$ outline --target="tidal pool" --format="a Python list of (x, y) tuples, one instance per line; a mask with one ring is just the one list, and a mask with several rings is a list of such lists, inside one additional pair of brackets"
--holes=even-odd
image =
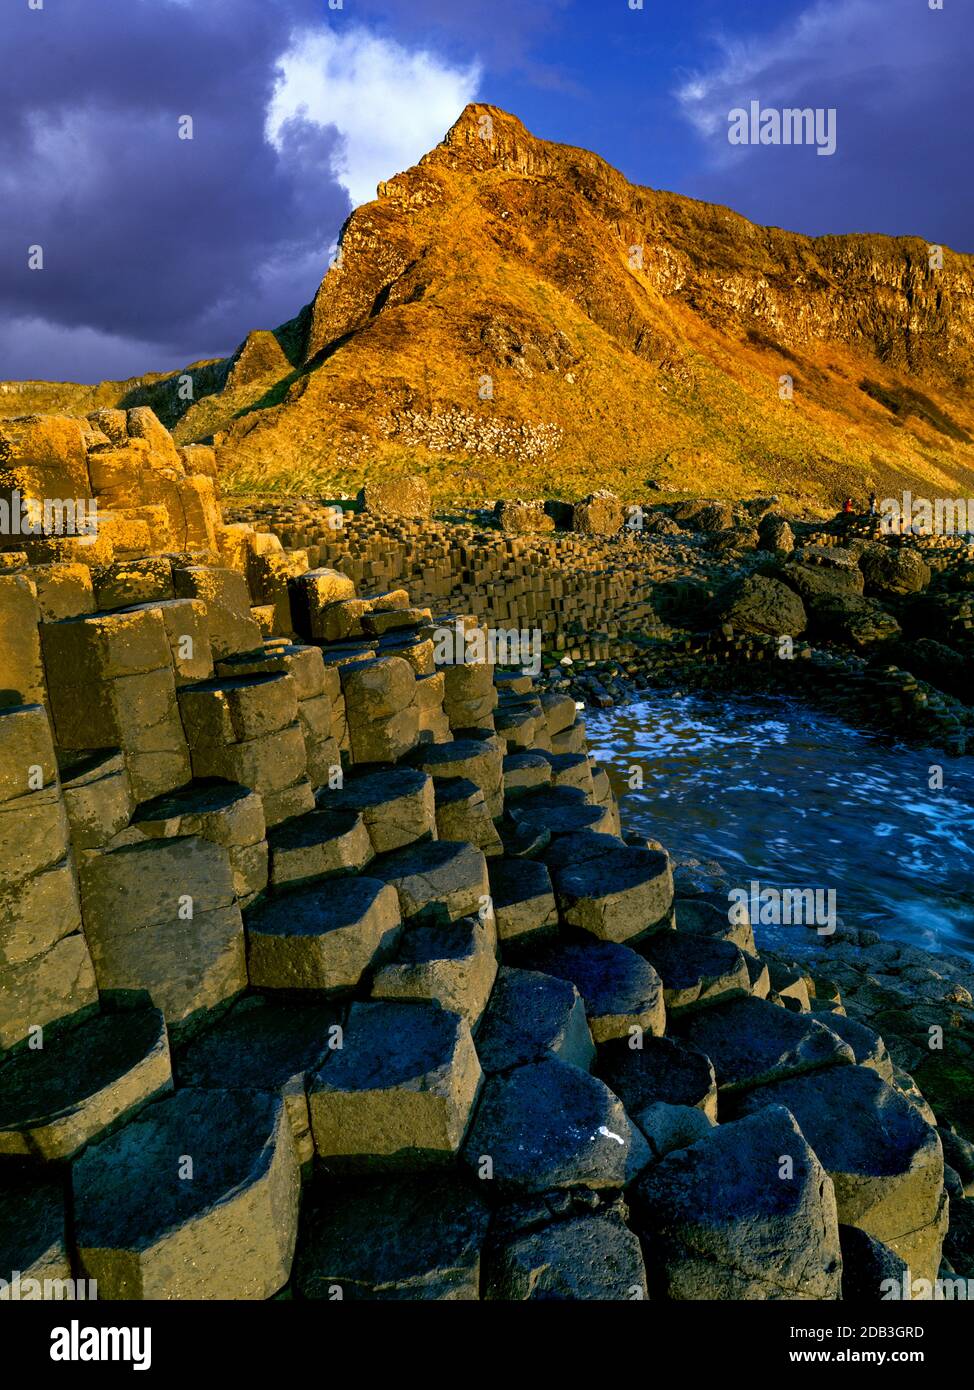
[[(692, 695), (654, 695), (626, 707), (585, 711), (590, 751), (608, 771), (621, 804), (624, 827), (660, 840), (672, 853), (719, 861), (735, 888), (757, 880), (762, 887), (835, 889), (837, 912), (847, 926), (872, 928), (885, 938), (974, 958), (974, 758), (952, 759), (937, 751), (894, 746), (799, 704), (769, 699), (713, 699)], [(791, 926), (757, 934), (769, 945), (808, 928)], [(631, 769), (641, 772), (642, 787), (631, 788)]]

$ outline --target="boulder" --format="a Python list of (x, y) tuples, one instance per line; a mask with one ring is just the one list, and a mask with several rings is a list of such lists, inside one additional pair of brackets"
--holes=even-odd
[(931, 578), (931, 569), (915, 550), (887, 545), (875, 545), (867, 548), (859, 557), (859, 563), (869, 594), (881, 597), (896, 597), (920, 592), (929, 585)]
[(380, 479), (368, 482), (358, 495), (358, 503), (367, 512), (383, 517), (429, 517), (431, 510), (431, 500), (428, 486), (424, 478), (416, 475)]
[(525, 501), (517, 500), (500, 500), (495, 504), (494, 513), (495, 520), (502, 531), (509, 534), (551, 532), (555, 531), (555, 520), (546, 513), (543, 501)]
[(727, 592), (719, 596), (711, 607), (710, 616), (713, 625), (726, 624), (739, 631), (747, 633), (797, 637), (806, 630), (807, 617), (801, 600), (795, 592), (779, 580), (768, 576), (755, 574), (732, 584)]
[(625, 508), (620, 499), (609, 491), (603, 490), (589, 494), (586, 498), (574, 504), (572, 516), (572, 531), (603, 536), (613, 535), (622, 529), (625, 519)]
[(839, 1223), (839, 1236), (843, 1263), (842, 1280), (842, 1301), (861, 1304), (884, 1302), (889, 1287), (883, 1288), (886, 1281), (892, 1280), (901, 1291), (909, 1277), (909, 1266), (888, 1247), (857, 1227)]

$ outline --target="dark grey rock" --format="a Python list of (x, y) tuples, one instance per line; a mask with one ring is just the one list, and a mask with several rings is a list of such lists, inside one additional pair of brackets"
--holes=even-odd
[(650, 1157), (643, 1135), (631, 1125), (621, 1103), (602, 1082), (570, 1064), (553, 1058), (527, 1065), (486, 1081), (482, 1099), (463, 1150), (463, 1159), (477, 1175), (490, 1171), (490, 1185), (501, 1197), (564, 1187), (622, 1188), (632, 1180)]
[(595, 1052), (581, 997), (571, 982), (533, 971), (501, 967), (488, 1007), (477, 1034), (475, 1046), (485, 1073), (501, 1072), (552, 1055), (586, 1070), (590, 1068)]
[(397, 1301), (472, 1300), (479, 1299), (481, 1251), (486, 1235), (490, 1211), (477, 1186), (451, 1175), (437, 1178), (404, 1176), (349, 1180), (322, 1179), (314, 1184), (302, 1212), (293, 1279), (297, 1294), (304, 1299)]

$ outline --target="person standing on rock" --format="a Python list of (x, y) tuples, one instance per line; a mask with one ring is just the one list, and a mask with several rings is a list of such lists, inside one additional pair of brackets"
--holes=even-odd
[(853, 511), (853, 502), (851, 497), (846, 497), (844, 501), (842, 510), (844, 514), (851, 514)]
[(877, 513), (877, 496), (875, 492), (871, 492), (869, 498), (869, 516), (874, 517)]

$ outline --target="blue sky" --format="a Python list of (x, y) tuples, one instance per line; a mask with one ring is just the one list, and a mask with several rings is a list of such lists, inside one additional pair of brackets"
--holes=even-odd
[[(515, 112), (535, 134), (596, 150), (634, 181), (730, 205), (751, 218), (816, 235), (854, 231), (912, 235), (974, 253), (974, 118), (969, 71), (974, 48), (974, 4), (961, 0), (646, 0), (641, 10), (626, 0), (343, 0), (340, 10), (325, 0), (4, 0), (0, 29), (0, 378), (50, 377), (89, 381), (167, 369), (232, 350), (250, 328), (276, 326), (311, 298), (343, 219), (375, 186), (436, 144), (468, 99), (490, 102)], [(762, 106), (835, 109), (838, 147), (831, 158), (805, 147), (730, 146), (727, 113), (756, 99)], [(43, 270), (28, 270), (30, 246), (43, 247)], [(192, 115), (193, 141), (178, 140), (178, 122)]]

